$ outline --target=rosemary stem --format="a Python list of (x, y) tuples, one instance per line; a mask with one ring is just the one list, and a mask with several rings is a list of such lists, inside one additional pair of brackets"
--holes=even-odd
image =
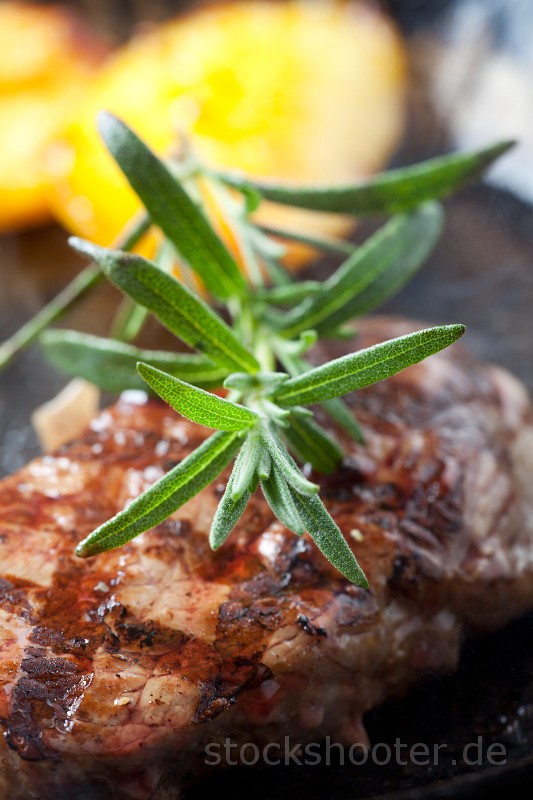
[[(75, 301), (90, 289), (102, 281), (104, 276), (99, 267), (93, 263), (84, 269), (57, 295), (30, 320), (0, 346), (0, 370), (7, 366), (18, 353), (33, 342), (49, 324), (59, 319)], [(126, 230), (117, 240), (116, 245), (117, 249), (131, 250), (139, 241), (149, 228), (151, 223), (149, 217), (144, 215), (130, 226)]]
[(88, 290), (100, 282), (102, 275), (98, 266), (91, 264), (83, 270), (56, 296), (38, 313), (0, 346), (0, 369), (8, 365), (18, 352), (33, 342), (48, 325), (61, 317), (70, 305)]
[(256, 339), (256, 345), (254, 349), (254, 353), (263, 371), (268, 372), (274, 371), (275, 367), (275, 355), (271, 345), (267, 331), (259, 329)]
[(247, 235), (246, 226), (241, 216), (240, 207), (231, 196), (229, 191), (225, 185), (220, 181), (213, 185), (213, 190), (221, 207), (227, 215), (228, 224), (232, 227), (233, 233), (236, 237), (243, 265), (250, 282), (254, 286), (263, 286), (263, 277), (260, 265), (253, 247), (251, 245)]

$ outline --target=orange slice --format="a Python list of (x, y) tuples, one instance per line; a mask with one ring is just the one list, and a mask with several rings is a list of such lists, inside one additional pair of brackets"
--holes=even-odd
[[(138, 209), (138, 202), (100, 142), (94, 123), (99, 110), (106, 109), (125, 119), (160, 155), (175, 151), (180, 133), (188, 135), (197, 154), (212, 165), (243, 170), (253, 176), (313, 182), (340, 182), (368, 175), (385, 164), (403, 131), (404, 115), (405, 60), (402, 43), (394, 27), (382, 13), (359, 2), (341, 3), (327, 1), (274, 3), (259, 0), (204, 8), (141, 34), (111, 58), (86, 98), (80, 118), (71, 125), (64, 138), (49, 154), (48, 166), (52, 179), (51, 201), (57, 218), (69, 229), (102, 244), (109, 244)], [(316, 233), (334, 231), (321, 219), (304, 217)], [(283, 225), (300, 224), (302, 211), (293, 218), (283, 209)], [(268, 219), (272, 225), (278, 220), (270, 209)]]

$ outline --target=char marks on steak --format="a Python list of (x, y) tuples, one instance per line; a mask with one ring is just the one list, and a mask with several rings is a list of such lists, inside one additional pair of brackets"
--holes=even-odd
[[(149, 798), (178, 796), (180, 775), (202, 767), (205, 745), (225, 738), (262, 744), (289, 736), (316, 741), (328, 734), (346, 742), (364, 741), (363, 712), (402, 691), (427, 670), (453, 670), (467, 629), (494, 627), (533, 605), (532, 415), (524, 388), (504, 371), (479, 364), (456, 346), (350, 398), (368, 438), (364, 447), (344, 439), (347, 458), (338, 473), (321, 479), (322, 497), (360, 559), (371, 583), (368, 591), (347, 584), (306, 538), (297, 538), (276, 521), (261, 496), (256, 494), (226, 546), (212, 554), (206, 535), (227, 474), (183, 507), (174, 517), (124, 547), (86, 561), (74, 557), (74, 545), (197, 446), (207, 433), (155, 401), (137, 404), (125, 398), (96, 418), (83, 438), (33, 462), (0, 484), (0, 719), (4, 734), (0, 747), (0, 796), (15, 799), (70, 797)], [(404, 333), (413, 326), (377, 317), (362, 325), (357, 347)]]

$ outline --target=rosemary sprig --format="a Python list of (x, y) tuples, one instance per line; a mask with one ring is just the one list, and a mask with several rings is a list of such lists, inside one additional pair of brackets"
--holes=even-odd
[[(164, 164), (124, 123), (105, 113), (99, 123), (105, 143), (147, 210), (137, 236), (153, 223), (163, 233), (162, 256), (153, 262), (119, 249), (111, 250), (74, 238), (71, 245), (92, 260), (89, 285), (105, 276), (125, 294), (128, 302), (114, 328), (115, 337), (130, 340), (149, 313), (196, 353), (175, 353), (143, 350), (130, 343), (67, 331), (46, 331), (41, 338), (46, 356), (70, 375), (81, 375), (112, 391), (142, 386), (159, 395), (183, 416), (216, 432), (148, 490), (79, 544), (76, 553), (87, 557), (121, 545), (163, 521), (217, 477), (234, 459), (234, 464), (210, 529), (210, 545), (215, 549), (224, 544), (258, 486), (277, 519), (298, 536), (306, 532), (329, 561), (351, 582), (366, 587), (367, 580), (346, 540), (319, 497), (319, 474), (333, 471), (343, 459), (341, 445), (313, 417), (313, 405), (318, 404), (352, 437), (361, 442), (364, 436), (343, 395), (386, 378), (455, 342), (465, 332), (462, 325), (437, 326), (351, 353), (317, 367), (310, 367), (304, 356), (320, 336), (345, 337), (347, 323), (377, 306), (409, 280), (430, 252), (442, 228), (443, 210), (436, 201), (476, 176), (510, 145), (504, 143), (476, 153), (447, 156), (383, 175), (358, 186), (314, 190), (275, 186), (211, 171), (189, 156), (187, 165)], [(256, 225), (252, 216), (263, 198), (316, 210), (356, 213), (394, 213), (401, 210), (361, 247)], [(345, 259), (324, 283), (313, 281), (294, 282), (282, 263), (285, 248), (279, 241), (299, 241)], [(80, 292), (71, 286), (57, 303), (2, 346), (4, 360), (37, 335)], [(234, 256), (211, 226), (195, 181), (211, 181), (220, 210), (234, 234), (238, 252)], [(211, 305), (191, 287), (175, 279), (170, 267), (174, 251), (200, 282)], [(205, 390), (223, 386), (230, 392), (227, 398)], [(299, 463), (314, 468), (315, 481), (305, 475)]]

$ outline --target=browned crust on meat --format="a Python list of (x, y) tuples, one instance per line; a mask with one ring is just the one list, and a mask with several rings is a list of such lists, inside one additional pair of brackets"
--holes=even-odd
[[(365, 448), (345, 440), (346, 461), (335, 475), (320, 479), (323, 499), (359, 557), (371, 583), (368, 592), (347, 584), (306, 539), (293, 536), (275, 520), (263, 499), (256, 494), (228, 544), (214, 555), (206, 543), (209, 523), (225, 482), (224, 476), (170, 519), (121, 549), (84, 561), (73, 556), (75, 544), (181, 459), (208, 434), (153, 400), (139, 406), (125, 399), (101, 414), (82, 439), (34, 462), (0, 485), (0, 720), (5, 734), (0, 756), (10, 797), (48, 797), (71, 780), (79, 783), (94, 776), (125, 797), (150, 797), (162, 776), (201, 756), (204, 743), (228, 735), (266, 742), (282, 729), (317, 738), (330, 732), (351, 742), (364, 736), (360, 718), (366, 709), (401, 691), (427, 669), (453, 669), (466, 625), (492, 626), (533, 605), (530, 494), (524, 477), (533, 430), (529, 403), (520, 385), (502, 371), (480, 366), (457, 347), (351, 398), (368, 439)], [(365, 324), (357, 346), (405, 332), (408, 325), (377, 319)]]

